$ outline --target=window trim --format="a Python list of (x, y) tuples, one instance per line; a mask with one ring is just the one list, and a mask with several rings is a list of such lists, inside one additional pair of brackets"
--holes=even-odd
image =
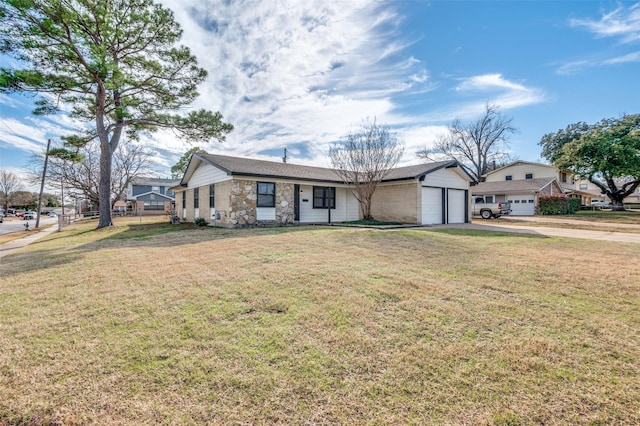
[(194, 209), (199, 208), (199, 186), (198, 188), (194, 188), (193, 192), (194, 196)]
[(215, 208), (215, 184), (210, 184), (209, 187), (209, 207), (211, 208)]
[(525, 179), (529, 180), (532, 179), (533, 179), (533, 173), (526, 173), (525, 175)]
[(506, 175), (505, 178), (506, 181), (511, 181), (513, 179), (512, 176), (513, 175)]
[(185, 209), (186, 209), (186, 191), (182, 191), (182, 208)]
[[(276, 187), (276, 183), (274, 182), (257, 181), (256, 190), (256, 208), (275, 208)], [(262, 185), (264, 190), (264, 188), (268, 188), (273, 189), (266, 192), (260, 192)]]

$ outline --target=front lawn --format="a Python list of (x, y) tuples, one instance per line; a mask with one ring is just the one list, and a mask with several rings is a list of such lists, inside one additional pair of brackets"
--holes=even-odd
[(640, 256), (640, 245), (473, 231), (435, 232), (422, 229), (391, 231), (303, 227), (237, 230), (116, 220), (115, 227), (92, 232), (95, 223), (72, 225), (2, 259), (0, 270), (0, 425), (99, 424), (357, 424), (640, 424), (640, 278), (636, 261)]

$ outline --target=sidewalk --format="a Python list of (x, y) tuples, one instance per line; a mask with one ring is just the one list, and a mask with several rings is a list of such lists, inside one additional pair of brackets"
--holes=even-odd
[(20, 248), (24, 247), (33, 242), (47, 235), (52, 232), (57, 230), (58, 225), (51, 225), (37, 232), (32, 230), (30, 234), (22, 238), (10, 241), (4, 244), (0, 245), (0, 259), (9, 254)]
[[(526, 219), (522, 217), (514, 218), (510, 220), (497, 220), (485, 220), (487, 221), (476, 220), (472, 223), (462, 224), (436, 225), (435, 228), (456, 228), (506, 232), (526, 234), (598, 240), (640, 244), (640, 233), (620, 232), (616, 232), (605, 230), (589, 230), (572, 227), (570, 225), (588, 225), (589, 221), (581, 221), (566, 219), (540, 219), (540, 217), (533, 217)], [(553, 227), (537, 226), (522, 224), (527, 221), (564, 223), (568, 227)], [(607, 223), (606, 226), (617, 227), (628, 227), (634, 229), (639, 225)], [(512, 223), (519, 220), (519, 224)], [(599, 223), (601, 226), (605, 223)]]

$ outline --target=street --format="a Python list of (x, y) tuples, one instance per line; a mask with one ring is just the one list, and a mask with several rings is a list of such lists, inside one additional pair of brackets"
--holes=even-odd
[[(20, 218), (12, 217), (3, 217), (3, 223), (0, 223), (0, 235), (2, 235), (14, 232), (23, 231), (25, 230), (25, 223), (29, 223), (29, 228), (31, 229), (35, 227), (36, 221), (35, 219), (26, 221)], [(58, 217), (52, 217), (44, 216), (40, 218), (40, 227), (44, 227), (59, 223), (58, 222)]]

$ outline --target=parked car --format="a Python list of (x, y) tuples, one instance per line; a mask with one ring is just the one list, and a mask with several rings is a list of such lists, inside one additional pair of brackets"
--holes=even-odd
[(472, 208), (472, 215), (480, 215), (483, 219), (498, 218), (503, 215), (511, 213), (509, 203), (487, 203), (483, 197), (473, 197)]
[(32, 220), (36, 218), (37, 214), (36, 212), (32, 211), (25, 211), (23, 215), (24, 220)]
[(607, 201), (601, 200), (594, 200), (590, 203), (592, 207), (605, 208), (609, 206), (609, 204)]
[(4, 216), (1, 212), (0, 214), (0, 223), (3, 223), (3, 220)]

